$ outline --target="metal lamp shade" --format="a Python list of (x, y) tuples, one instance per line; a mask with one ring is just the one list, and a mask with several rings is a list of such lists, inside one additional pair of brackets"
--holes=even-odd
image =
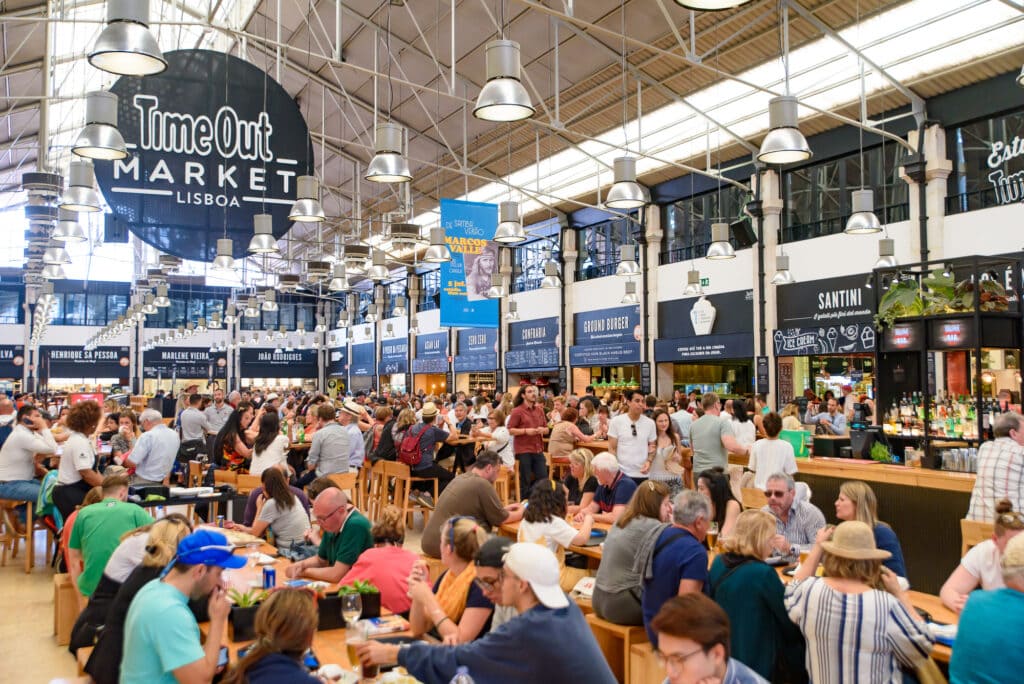
[(101, 200), (99, 194), (94, 188), (95, 180), (94, 170), (91, 161), (81, 159), (70, 161), (68, 174), (69, 186), (62, 196), (59, 207), (71, 211), (94, 213), (101, 211)]
[(87, 94), (86, 107), (85, 126), (72, 147), (72, 152), (81, 157), (93, 159), (110, 160), (122, 159), (128, 156), (125, 142), (117, 127), (117, 119), (118, 97), (113, 93), (102, 91), (94, 91)]
[(366, 271), (366, 263), (370, 256), (370, 251), (368, 247), (364, 245), (345, 245), (344, 262), (348, 273), (361, 274)]
[(41, 277), (48, 280), (61, 280), (67, 278), (62, 265), (58, 264), (46, 264), (40, 272)]
[(325, 322), (324, 317), (319, 314), (316, 318), (316, 324), (314, 328), (314, 332), (325, 332), (327, 328)]
[(367, 167), (364, 177), (367, 181), (382, 183), (402, 183), (411, 181), (412, 177), (408, 163), (403, 154), (403, 130), (401, 126), (390, 122), (379, 124), (375, 129), (375, 154)]
[(217, 240), (216, 247), (216, 256), (211, 267), (215, 270), (224, 271), (230, 271), (234, 269), (233, 247), (232, 240), (228, 238), (222, 238)]
[(154, 300), (154, 305), (159, 308), (165, 308), (170, 307), (171, 303), (168, 297), (168, 286), (162, 283), (157, 285), (156, 290), (156, 296)]
[(798, 128), (797, 98), (793, 96), (780, 96), (771, 99), (769, 103), (769, 131), (762, 143), (756, 159), (764, 163), (780, 165), (804, 161), (811, 157), (811, 152), (806, 139)]
[(486, 297), (493, 299), (501, 298), (505, 296), (505, 291), (503, 285), (502, 276), (498, 273), (492, 273), (491, 278), (491, 286), (486, 293)]
[(616, 269), (616, 275), (626, 277), (638, 276), (641, 271), (639, 266), (635, 259), (635, 249), (632, 244), (620, 245), (620, 258), (619, 263)]
[(378, 319), (377, 308), (376, 304), (371, 303), (367, 307), (367, 311), (365, 317), (365, 322), (376, 322)]
[(519, 218), (519, 202), (507, 201), (499, 203), (499, 222), (492, 241), (504, 244), (512, 244), (525, 241), (527, 237)]
[(898, 263), (894, 255), (894, 240), (889, 238), (884, 238), (879, 240), (879, 258), (875, 263), (874, 268), (878, 269), (883, 268), (891, 268), (896, 267)]
[(644, 206), (649, 203), (649, 196), (647, 190), (636, 181), (636, 159), (631, 157), (622, 157), (614, 159), (614, 183), (608, 192), (604, 203), (606, 207), (616, 209), (632, 209)]
[(506, 122), (522, 120), (533, 116), (535, 112), (528, 93), (520, 80), (520, 46), (516, 41), (496, 40), (487, 44), (485, 53), (487, 80), (478, 97), (473, 113), (476, 118), (487, 121)]
[(703, 293), (701, 282), (700, 274), (699, 270), (690, 270), (687, 274), (687, 284), (684, 289), (684, 295), (698, 295)]
[(64, 209), (59, 209), (59, 219), (53, 232), (51, 235), (51, 239), (58, 242), (83, 242), (88, 239), (81, 225), (79, 224), (77, 212)]
[(88, 56), (89, 63), (100, 70), (120, 75), (143, 76), (161, 73), (167, 68), (167, 61), (163, 56), (156, 39), (148, 29), (149, 11), (149, 0), (107, 0), (107, 25), (100, 34)]
[(236, 308), (234, 304), (229, 304), (225, 310), (223, 318), (223, 322), (228, 325), (234, 324), (237, 320), (237, 315)]
[(709, 247), (706, 256), (709, 259), (731, 259), (736, 257), (734, 249), (729, 241), (729, 224), (725, 223), (714, 223), (711, 227), (712, 243)]
[(697, 11), (718, 11), (736, 8), (750, 2), (752, 0), (673, 0), (680, 6), (687, 9)]
[(444, 232), (443, 228), (435, 227), (430, 230), (430, 244), (423, 257), (423, 261), (429, 263), (445, 263), (451, 261), (451, 256), (450, 251), (445, 242)]
[(279, 252), (276, 240), (273, 235), (272, 216), (268, 214), (258, 214), (253, 217), (254, 223), (254, 235), (250, 242), (248, 249), (249, 253), (262, 254), (271, 254)]
[(392, 242), (397, 245), (422, 245), (427, 241), (422, 237), (420, 227), (412, 223), (395, 223), (390, 225), (390, 231)]
[(387, 280), (390, 276), (390, 272), (386, 265), (386, 255), (381, 249), (374, 249), (372, 256), (372, 266), (367, 272), (367, 277), (372, 280), (377, 282)]
[[(406, 301), (405, 297), (399, 296), (395, 298), (395, 304), (392, 310), (392, 317), (400, 317), (406, 315)], [(391, 328), (391, 324), (389, 324), (389, 328)]]
[(249, 296), (243, 314), (247, 318), (259, 318), (260, 312), (256, 296)]
[(336, 263), (333, 267), (332, 278), (328, 284), (328, 290), (332, 292), (339, 292), (349, 290), (345, 266), (343, 263)]
[(1016, 77), (1016, 82), (1019, 86), (1024, 87), (1024, 67), (1023, 65), (1020, 74)]
[(519, 315), (517, 309), (517, 304), (515, 300), (509, 300), (508, 305), (508, 310), (506, 314), (506, 320), (513, 321), (519, 320)]
[(276, 291), (272, 289), (268, 289), (264, 291), (264, 299), (261, 306), (262, 311), (267, 312), (273, 312), (278, 311), (279, 307), (276, 301)]
[(851, 196), (852, 213), (846, 224), (844, 232), (848, 234), (868, 234), (880, 232), (882, 227), (878, 218), (873, 209), (873, 192), (870, 188), (852, 191)]
[(142, 313), (146, 315), (153, 315), (157, 313), (158, 309), (155, 304), (155, 296), (150, 293), (145, 295), (145, 302), (142, 309)]
[(562, 287), (562, 282), (556, 264), (552, 261), (547, 261), (544, 266), (544, 270), (545, 274), (540, 284), (540, 288), (545, 289), (556, 289)]
[(63, 247), (55, 246), (45, 248), (42, 258), (43, 264), (71, 264), (71, 259), (68, 253)]
[(789, 257), (786, 255), (778, 255), (776, 258), (776, 273), (772, 276), (771, 285), (781, 285), (793, 283), (795, 281), (789, 269)]
[(410, 325), (408, 330), (409, 334), (418, 334), (418, 319), (416, 315), (413, 315), (411, 318)]
[(297, 176), (296, 181), (296, 200), (289, 213), (288, 220), (295, 222), (321, 222), (325, 220), (325, 214), (320, 202), (320, 192), (319, 183), (314, 176)]
[(639, 299), (637, 292), (636, 283), (630, 280), (625, 283), (625, 293), (620, 303), (630, 305), (639, 303)]

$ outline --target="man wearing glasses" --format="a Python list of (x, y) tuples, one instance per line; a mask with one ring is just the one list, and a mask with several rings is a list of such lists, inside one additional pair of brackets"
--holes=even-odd
[(489, 538), (479, 549), (475, 557), (476, 576), (474, 580), (486, 598), (494, 604), (494, 609), (491, 620), (490, 631), (493, 631), (519, 614), (514, 607), (501, 604), (501, 583), (505, 557), (514, 542), (509, 538), (501, 535)]
[(645, 415), (646, 403), (644, 395), (638, 390), (627, 390), (624, 394), (628, 409), (627, 413), (617, 416), (610, 421), (608, 432), (609, 452), (617, 457), (622, 472), (640, 485), (646, 479), (646, 474), (649, 469), (657, 441), (657, 430), (654, 421)]
[(666, 671), (666, 684), (690, 684), (696, 682), (718, 682), (722, 684), (767, 684), (766, 680), (741, 662), (730, 657), (730, 626), (726, 612), (712, 600), (700, 593), (690, 593), (669, 599), (650, 623), (658, 638), (658, 647), (655, 654)]
[(825, 519), (822, 511), (809, 501), (797, 500), (795, 488), (795, 482), (791, 476), (780, 472), (769, 475), (765, 492), (769, 503), (762, 509), (771, 513), (775, 516), (777, 524), (777, 533), (772, 540), (772, 546), (780, 555), (798, 555), (798, 545), (813, 544), (819, 530), (825, 527)]
[(458, 667), (465, 666), (478, 682), (562, 682), (577, 681), (589, 684), (612, 684), (616, 681), (580, 610), (559, 588), (559, 564), (553, 553), (543, 545), (531, 543), (515, 543), (504, 556), (504, 567), (497, 571), (497, 582), (490, 591), (500, 592), (496, 602), (513, 608), (519, 613), (497, 630), (493, 630), (474, 641), (451, 647), (433, 645), (423, 642), (398, 645), (369, 641), (357, 650), (363, 664), (399, 664), (421, 682), (448, 682), (456, 675)]
[(305, 577), (334, 584), (341, 581), (362, 553), (373, 546), (372, 526), (368, 519), (349, 503), (348, 496), (340, 489), (328, 488), (315, 498), (313, 512), (320, 527), (324, 533), (316, 556), (294, 563), (284, 571), (289, 578)]

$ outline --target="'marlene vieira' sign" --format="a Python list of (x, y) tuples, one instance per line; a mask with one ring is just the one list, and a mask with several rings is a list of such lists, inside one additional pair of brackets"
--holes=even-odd
[(110, 89), (119, 97), (118, 127), (129, 146), (130, 157), (120, 161), (96, 163), (96, 175), (101, 189), (115, 216), (144, 241), (165, 252), (193, 260), (210, 261), (215, 256), (216, 238), (232, 237), (235, 258), (245, 256), (255, 213), (272, 214), (274, 235), (281, 238), (288, 228), (287, 214), (295, 196), (295, 177), (309, 174), (313, 152), (306, 123), (294, 99), (277, 83), (250, 63), (229, 55), (205, 50), (182, 50), (165, 53), (169, 66), (162, 74), (143, 78), (123, 77)]

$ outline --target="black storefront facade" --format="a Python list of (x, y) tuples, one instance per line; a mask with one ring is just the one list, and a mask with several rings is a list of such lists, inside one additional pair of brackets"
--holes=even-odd
[(547, 317), (513, 322), (508, 325), (508, 348), (505, 354), (505, 369), (507, 373), (507, 386), (511, 391), (524, 384), (536, 384), (542, 387), (562, 385), (565, 367), (559, 364), (560, 334), (559, 317)]
[(368, 392), (376, 389), (377, 370), (376, 365), (376, 342), (370, 341), (351, 345), (351, 354), (348, 372), (348, 389), (352, 392), (364, 391)]
[(210, 352), (208, 348), (196, 347), (192, 348), (178, 347), (174, 348), (159, 348), (145, 351), (143, 355), (143, 393), (152, 394), (159, 388), (167, 389), (180, 387), (183, 381), (195, 382), (201, 386), (212, 386), (211, 382), (217, 382), (221, 388), (225, 387), (227, 372), (227, 363), (226, 352)]
[(843, 385), (851, 386), (855, 394), (865, 394), (875, 397), (877, 333), (873, 323), (875, 297), (864, 274), (790, 284), (776, 287), (778, 329), (772, 332), (772, 345), (776, 360), (776, 401), (780, 407), (802, 395), (808, 387), (819, 397), (829, 390), (840, 398)]
[(39, 350), (39, 362), (37, 372), (42, 387), (51, 390), (81, 390), (110, 392), (130, 385), (130, 359), (128, 347), (98, 347), (88, 351), (79, 346), (42, 346)]
[(700, 394), (714, 392), (722, 397), (751, 396), (755, 389), (753, 300), (753, 290), (747, 290), (658, 302), (659, 335), (653, 344), (660, 394), (667, 395), (670, 390), (696, 391)]
[(381, 354), (378, 366), (379, 387), (381, 391), (396, 392), (405, 392), (409, 386), (408, 377), (408, 357), (409, 343), (407, 337), (392, 339), (386, 339), (381, 341)]
[(314, 349), (299, 349), (288, 351), (275, 349), (241, 348), (239, 352), (240, 378), (242, 387), (267, 387), (298, 386), (311, 391), (316, 388), (318, 373), (318, 352)]
[(21, 389), (25, 361), (26, 363), (24, 345), (0, 345), (0, 391), (13, 392)]
[(650, 391), (650, 377), (649, 366), (641, 367), (641, 341), (640, 308), (636, 304), (594, 311), (575, 313), (574, 318), (574, 344), (569, 349), (569, 362), (573, 369), (573, 392), (582, 395), (586, 387), (592, 385), (599, 396), (608, 391), (620, 391), (626, 389), (638, 389)]
[(413, 377), (413, 390), (418, 393), (422, 391), (428, 395), (438, 395), (448, 392), (454, 383), (450, 372), (451, 366), (449, 362), (449, 334), (446, 330), (441, 332), (429, 333), (416, 336), (416, 356), (411, 362)]

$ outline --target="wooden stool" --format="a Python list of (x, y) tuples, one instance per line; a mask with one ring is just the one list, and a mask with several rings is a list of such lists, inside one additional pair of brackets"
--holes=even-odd
[(370, 468), (368, 476), (368, 490), (366, 503), (367, 507), (366, 513), (371, 520), (377, 520), (383, 508), (388, 502), (388, 480), (384, 474), (384, 464), (387, 462), (382, 460), (377, 462)]
[(246, 474), (237, 474), (236, 479), (236, 491), (240, 494), (248, 495), (255, 489), (262, 486), (261, 476)]
[(432, 478), (419, 478), (412, 476), (409, 466), (401, 463), (384, 461), (384, 465), (382, 475), (386, 484), (388, 480), (394, 480), (394, 489), (391, 501), (402, 510), (407, 527), (412, 527), (413, 515), (416, 511), (422, 512), (425, 525), (432, 510), (411, 501), (410, 494), (413, 482), (432, 482), (433, 500), (436, 504), (438, 497), (438, 489), (437, 480)]
[(624, 683), (630, 670), (630, 650), (634, 644), (644, 643), (648, 641), (646, 632), (642, 626), (628, 626), (618, 625), (599, 618), (593, 613), (586, 616), (587, 621), (591, 628), (595, 638), (617, 680)]
[(78, 590), (73, 584), (69, 574), (65, 573), (54, 574), (54, 632), (58, 646), (64, 646), (69, 643), (72, 629), (79, 614)]
[(351, 471), (346, 473), (334, 473), (327, 475), (330, 480), (349, 495), (350, 501), (355, 502), (355, 494), (354, 490), (356, 486), (357, 479), (357, 475)]
[(760, 509), (767, 505), (767, 497), (763, 491), (756, 488), (747, 487), (741, 489), (741, 502), (744, 509)]
[[(0, 552), (0, 566), (6, 566), (8, 549), (12, 558), (17, 558), (20, 540), (25, 540), (25, 572), (29, 574), (34, 566), (34, 533), (36, 529), (47, 529), (43, 527), (37, 527), (33, 514), (33, 503), (7, 500), (2, 500), (0, 504), (2, 508), (0, 514), (3, 530), (0, 534), (0, 544), (2, 548)], [(16, 522), (18, 512), (14, 509), (21, 504), (25, 505), (26, 523), (23, 530), (19, 532)]]
[(962, 547), (961, 557), (964, 555), (974, 546), (992, 537), (994, 533), (994, 523), (965, 519), (961, 519)]
[(84, 669), (94, 649), (94, 646), (84, 646), (76, 650), (76, 658), (78, 669), (78, 675), (83, 676), (86, 674)]
[(660, 684), (664, 681), (665, 675), (653, 651), (653, 646), (649, 643), (633, 644), (630, 650), (629, 684)]

